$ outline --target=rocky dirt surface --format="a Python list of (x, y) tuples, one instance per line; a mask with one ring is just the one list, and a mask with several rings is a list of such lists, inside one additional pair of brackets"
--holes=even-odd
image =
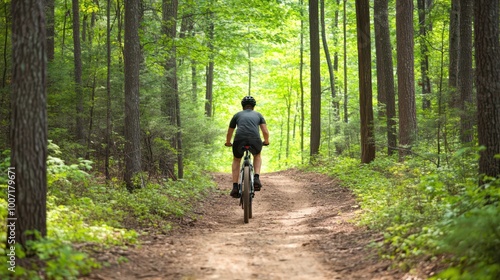
[(243, 221), (243, 211), (238, 204), (239, 200), (228, 196), (232, 185), (229, 174), (212, 174), (219, 188), (202, 202), (196, 210), (199, 218), (184, 220), (181, 226), (166, 234), (155, 234), (147, 237), (142, 246), (122, 251), (111, 252), (116, 260), (127, 258), (127, 262), (114, 263), (110, 266), (93, 272), (82, 279), (278, 279), (413, 279), (424, 279), (392, 269), (390, 262), (379, 258), (376, 251), (367, 246), (375, 240), (380, 240), (380, 236), (352, 223), (359, 208), (353, 195), (348, 189), (343, 188), (333, 179), (326, 176), (294, 170), (290, 170), (261, 175), (262, 191), (256, 193), (253, 205), (253, 217), (247, 225)]

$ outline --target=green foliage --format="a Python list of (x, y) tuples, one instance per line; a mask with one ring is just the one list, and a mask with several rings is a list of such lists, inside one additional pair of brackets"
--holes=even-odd
[[(4, 269), (0, 270), (0, 277), (4, 279), (76, 279), (80, 275), (89, 273), (91, 269), (101, 267), (96, 261), (87, 254), (76, 250), (69, 243), (56, 239), (40, 238), (35, 241), (28, 241), (25, 252), (20, 246), (16, 246), (16, 266), (11, 270)], [(3, 247), (1, 250), (0, 260), (4, 265), (10, 261)]]
[(500, 271), (500, 222), (498, 218), (500, 210), (500, 179), (492, 179), (479, 188), (475, 171), (479, 148), (462, 148), (449, 158), (449, 164), (438, 167), (428, 164), (427, 160), (417, 157), (407, 159), (403, 164), (392, 157), (378, 157), (374, 162), (364, 165), (357, 159), (341, 157), (327, 160), (321, 159), (313, 169), (339, 178), (344, 185), (352, 189), (357, 196), (362, 209), (358, 218), (358, 222), (371, 228), (384, 232), (384, 240), (376, 244), (384, 258), (391, 259), (402, 268), (408, 269), (415, 265), (423, 258), (433, 258), (446, 254), (449, 268), (437, 275), (434, 279), (498, 279)]
[[(16, 267), (15, 275), (0, 274), (0, 278), (15, 277), (34, 279), (74, 279), (79, 275), (87, 273), (98, 265), (85, 253), (72, 249), (71, 244), (85, 243), (103, 250), (113, 246), (125, 246), (138, 243), (139, 233), (134, 230), (143, 227), (153, 227), (163, 231), (169, 231), (172, 227), (169, 221), (190, 213), (191, 208), (195, 202), (202, 198), (206, 191), (213, 186), (213, 182), (207, 177), (191, 171), (185, 180), (172, 181), (166, 180), (159, 183), (147, 182), (144, 188), (129, 192), (121, 181), (114, 179), (107, 184), (101, 183), (89, 173), (92, 163), (80, 158), (76, 164), (67, 164), (56, 155), (61, 155), (59, 147), (50, 141), (49, 150), (51, 154), (47, 161), (48, 192), (47, 203), (47, 238), (30, 243), (28, 248), (35, 256), (26, 260), (25, 265)], [(1, 192), (0, 197), (0, 259), (4, 264), (5, 257), (7, 204), (6, 199), (6, 192)], [(188, 162), (186, 168), (196, 170), (197, 166)], [(8, 158), (0, 165), (9, 166)], [(6, 182), (1, 181), (1, 188), (6, 188)], [(24, 254), (20, 250), (18, 258)]]
[(437, 276), (438, 278), (445, 277), (448, 279), (498, 279), (500, 276), (500, 219), (499, 221), (500, 209), (497, 202), (496, 204), (473, 209), (454, 219), (448, 221), (448, 224), (443, 227), (443, 237), (439, 244), (439, 251), (447, 253), (451, 253), (455, 256), (454, 261), (454, 265)]

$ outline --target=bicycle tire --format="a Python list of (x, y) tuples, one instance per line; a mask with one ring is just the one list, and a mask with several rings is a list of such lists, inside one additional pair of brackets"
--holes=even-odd
[(251, 208), (250, 203), (251, 203), (250, 190), (250, 170), (249, 166), (245, 166), (244, 168), (243, 181), (243, 192), (242, 196), (243, 198), (244, 218), (244, 223), (248, 223), (249, 221)]
[[(251, 185), (252, 183), (252, 181), (250, 181), (249, 202), (249, 218), (251, 219), (253, 215), (252, 211), (253, 207), (252, 208), (253, 202), (253, 197), (252, 190), (253, 186)], [(251, 174), (250, 172), (250, 176), (253, 176), (252, 172)]]

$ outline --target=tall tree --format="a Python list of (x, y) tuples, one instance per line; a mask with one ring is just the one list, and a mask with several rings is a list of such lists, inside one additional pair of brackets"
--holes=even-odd
[(309, 25), (310, 47), (310, 59), (311, 93), (311, 124), (310, 147), (310, 153), (311, 159), (319, 153), (321, 130), (321, 87), (320, 64), (320, 52), (319, 29), (319, 13), (318, 0), (309, 0)]
[(462, 143), (467, 143), (472, 141), (473, 131), (471, 113), (470, 111), (473, 103), (473, 92), (472, 47), (472, 28), (473, 6), (473, 2), (466, 0), (460, 0), (459, 14), (459, 46), (458, 55), (457, 88), (460, 97), (458, 101), (460, 110), (460, 138)]
[(213, 91), (214, 69), (214, 34), (215, 30), (214, 19), (214, 13), (210, 10), (208, 13), (208, 36), (207, 41), (209, 52), (209, 61), (206, 67), (206, 83), (205, 106), (205, 115), (208, 117), (212, 117), (213, 112)]
[(359, 81), (360, 109), (361, 133), (361, 163), (369, 163), (375, 159), (375, 151), (374, 132), (373, 119), (372, 96), (371, 67), (370, 18), (369, 13), (369, 0), (355, 0), (356, 10), (357, 34)]
[(392, 50), (388, 17), (388, 0), (375, 0), (374, 5), (374, 19), (376, 51), (377, 83), (377, 93), (379, 105), (384, 105), (379, 107), (379, 117), (386, 117), (388, 155), (393, 155), (397, 145), (396, 124), (395, 120), (396, 114), (395, 93), (392, 54)]
[(417, 0), (418, 9), (419, 29), (420, 57), (420, 61), (421, 81), (420, 80), (422, 95), (422, 108), (425, 110), (430, 108), (431, 104), (429, 96), (431, 92), (431, 82), (428, 74), (429, 70), (429, 57), (427, 43), (427, 34), (432, 28), (429, 20), (427, 15), (432, 4), (432, 0)]
[(488, 176), (497, 178), (500, 174), (500, 159), (494, 157), (500, 153), (500, 56), (499, 29), (499, 4), (498, 0), (476, 0), (474, 3), (474, 27), (476, 72), (477, 100), (478, 140), (479, 144), (487, 148), (481, 152), (479, 163), (479, 173)]
[(124, 121), (125, 151), (125, 170), (124, 177), (127, 187), (130, 191), (143, 185), (139, 184), (135, 182), (134, 178), (141, 170), (141, 145), (139, 99), (139, 76), (141, 53), (139, 37), (139, 28), (140, 0), (125, 0), (125, 33), (124, 56), (125, 78), (125, 117)]
[(400, 160), (404, 160), (404, 157), (411, 152), (411, 147), (414, 143), (417, 125), (416, 116), (414, 76), (414, 53), (413, 4), (413, 0), (396, 0), (396, 26), (397, 48), (397, 66), (398, 88), (399, 129), (399, 142), (400, 148), (399, 152)]
[(106, 17), (107, 15), (106, 24), (106, 57), (107, 65), (106, 88), (106, 121), (105, 144), (105, 174), (106, 180), (110, 180), (111, 178), (109, 170), (110, 168), (109, 164), (110, 162), (110, 150), (112, 142), (111, 139), (112, 129), (112, 125), (111, 98), (111, 0), (107, 0)]
[(166, 84), (165, 91), (166, 89), (165, 98), (166, 102), (165, 106), (172, 126), (177, 128), (175, 135), (171, 136), (172, 142), (172, 147), (175, 147), (177, 151), (177, 156), (178, 178), (182, 179), (183, 175), (182, 152), (182, 147), (180, 111), (180, 106), (178, 90), (177, 73), (176, 39), (177, 33), (177, 18), (178, 4), (177, 0), (163, 0), (163, 23), (162, 28), (164, 33), (170, 42), (169, 47), (169, 54), (166, 63)]
[(83, 119), (84, 107), (83, 96), (82, 73), (81, 44), (80, 39), (80, 31), (79, 0), (72, 0), (73, 24), (73, 32), (74, 54), (74, 80), (75, 84), (76, 104), (76, 120), (75, 133), (76, 139), (80, 144), (84, 145), (84, 123)]
[(14, 212), (9, 212), (7, 221), (8, 225), (15, 224), (15, 242), (25, 247), (27, 241), (35, 238), (34, 234), (26, 231), (38, 231), (42, 237), (46, 235), (46, 204), (47, 182), (46, 170), (47, 146), (46, 76), (46, 34), (44, 12), (44, 5), (42, 0), (27, 0), (25, 1), (12, 1), (11, 5), (13, 22), (12, 27), (12, 53), (13, 59), (11, 105), (11, 165), (8, 176), (12, 180), (8, 187), (9, 201), (15, 198), (15, 205)]
[(304, 138), (305, 116), (304, 87), (303, 73), (304, 71), (304, 35), (305, 31), (304, 24), (304, 9), (305, 9), (304, 5), (303, 0), (299, 0), (300, 12), (300, 20), (301, 18), (300, 25), (300, 58), (299, 73), (300, 95), (300, 135), (301, 139), (300, 141), (301, 161), (303, 164), (304, 160)]
[(458, 59), (459, 37), (459, 0), (451, 0), (450, 18), (449, 37), (449, 75), (448, 84), (450, 88), (450, 94), (449, 103), (450, 107), (457, 107), (458, 101), (459, 99), (456, 94), (457, 81), (458, 77)]
[(47, 57), (49, 62), (53, 60), (54, 59), (55, 49), (55, 25), (54, 27), (55, 17), (54, 19), (55, 0), (46, 0), (44, 1), (45, 5), (46, 30), (47, 48)]
[(343, 40), (344, 38), (343, 45), (343, 53), (344, 77), (344, 102), (343, 106), (344, 116), (344, 122), (348, 124), (348, 86), (347, 65), (347, 14), (346, 10), (347, 0), (344, 0), (343, 5)]
[(334, 117), (336, 121), (338, 108), (336, 108), (336, 92), (335, 83), (334, 68), (331, 57), (329, 49), (328, 44), (326, 33), (325, 14), (325, 0), (320, 0), (320, 11), (321, 33), (321, 38), (324, 52), (327, 63), (329, 76), (330, 90), (331, 95), (332, 99), (332, 105), (334, 109)]
[[(11, 15), (10, 11), (11, 7), (10, 2), (4, 2), (2, 6), (2, 10), (5, 18), (0, 19), (2, 22), (2, 28), (1, 32), (3, 33), (2, 61), (3, 60), (2, 78), (0, 86), (0, 123), (9, 123), (10, 111), (10, 107), (9, 105), (10, 101), (8, 88), (10, 87), (8, 80), (10, 79), (8, 75), (11, 71), (10, 65), (11, 59), (9, 55), (10, 54), (9, 47), (9, 42), (11, 27)], [(2, 137), (0, 142), (1, 144), (0, 148), (5, 149), (10, 145), (9, 132), (10, 129), (8, 125), (2, 125), (0, 128), (0, 133)]]

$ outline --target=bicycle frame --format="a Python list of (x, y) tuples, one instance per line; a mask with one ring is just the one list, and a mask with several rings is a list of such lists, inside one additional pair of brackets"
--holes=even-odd
[(243, 217), (244, 223), (248, 223), (250, 218), (252, 218), (252, 202), (254, 195), (254, 178), (253, 180), (254, 175), (253, 166), (251, 160), (251, 153), (249, 153), (249, 146), (244, 146), (243, 148), (245, 152), (244, 161), (240, 172), (239, 187), (240, 200), (240, 204), (243, 210)]
[(244, 158), (243, 163), (241, 166), (239, 177), (239, 181), (238, 185), (240, 197), (240, 205), (242, 204), (242, 200), (243, 184), (244, 177), (243, 175), (245, 166), (249, 166), (250, 172), (250, 183), (251, 189), (250, 194), (252, 199), (254, 196), (254, 172), (253, 165), (251, 159), (251, 154), (249, 151), (250, 146), (244, 146)]

